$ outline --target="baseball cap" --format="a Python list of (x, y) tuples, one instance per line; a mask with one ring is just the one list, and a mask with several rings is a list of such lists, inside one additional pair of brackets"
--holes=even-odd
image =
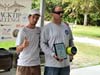
[(31, 15), (36, 15), (34, 14), (40, 15), (40, 11), (37, 9), (32, 9), (30, 13), (28, 14)]

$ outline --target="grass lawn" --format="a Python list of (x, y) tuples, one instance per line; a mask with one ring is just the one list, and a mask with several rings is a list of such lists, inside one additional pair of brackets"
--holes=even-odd
[(94, 65), (98, 65), (99, 64), (100, 66), (100, 47), (94, 46), (88, 44), (78, 43), (77, 42), (75, 43), (77, 48), (78, 48), (78, 53), (76, 54), (72, 63), (75, 67), (84, 67)]
[(0, 41), (0, 48), (2, 48), (9, 49), (11, 47), (15, 47), (15, 41)]
[(72, 30), (74, 35), (79, 36), (83, 36), (90, 37), (98, 39), (100, 39), (100, 27), (94, 26), (86, 26), (78, 25), (72, 28)]

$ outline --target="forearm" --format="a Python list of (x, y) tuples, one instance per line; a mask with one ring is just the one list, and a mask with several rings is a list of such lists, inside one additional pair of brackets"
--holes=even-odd
[(52, 50), (52, 49), (49, 48), (45, 43), (41, 43), (41, 47), (43, 52), (47, 55), (53, 55), (54, 54)]
[(69, 46), (72, 47), (74, 46), (74, 43), (72, 39), (70, 40), (69, 41)]
[(24, 46), (20, 45), (16, 47), (16, 52), (19, 53), (22, 51), (23, 51), (23, 47)]

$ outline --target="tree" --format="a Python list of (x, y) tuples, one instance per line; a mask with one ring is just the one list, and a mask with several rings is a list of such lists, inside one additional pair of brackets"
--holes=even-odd
[(100, 0), (94, 0), (94, 5), (99, 12), (100, 12)]
[(68, 1), (64, 0), (65, 1), (67, 2), (65, 3), (69, 6), (65, 7), (65, 12), (68, 13), (69, 18), (71, 18), (72, 22), (74, 19), (75, 23), (77, 23), (77, 19), (79, 18), (77, 18), (80, 11), (80, 0), (66, 0)]
[(80, 0), (82, 1), (82, 5), (81, 6), (82, 12), (84, 15), (84, 25), (87, 25), (88, 16), (91, 12), (92, 10), (92, 6), (93, 8), (94, 4), (93, 0)]
[[(84, 25), (87, 25), (88, 20), (87, 22), (88, 18), (88, 16), (91, 12), (92, 8), (94, 4), (93, 0), (69, 0), (70, 4), (68, 7), (70, 10), (71, 8), (71, 12), (72, 11), (70, 15), (75, 17), (76, 19), (78, 15), (79, 14), (83, 14), (84, 16)], [(68, 9), (67, 8), (67, 10), (68, 10)]]
[(35, 9), (40, 9), (40, 0), (32, 0), (32, 9), (37, 8)]

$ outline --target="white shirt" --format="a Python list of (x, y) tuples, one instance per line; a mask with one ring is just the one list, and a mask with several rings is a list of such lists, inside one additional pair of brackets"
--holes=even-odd
[(18, 65), (21, 66), (33, 66), (40, 65), (40, 61), (39, 52), (40, 52), (39, 45), (40, 31), (40, 28), (37, 28), (37, 27), (33, 29), (30, 29), (26, 27), (25, 26), (22, 30), (21, 29), (19, 33), (16, 41), (16, 45), (18, 45), (22, 44), (25, 37), (27, 38), (29, 42), (29, 46), (25, 48), (20, 52), (18, 61)]
[(70, 28), (68, 27), (70, 26), (68, 26), (64, 23), (62, 21), (61, 25), (57, 25), (53, 23), (50, 23), (43, 27), (45, 28), (42, 29), (41, 36), (41, 47), (42, 49), (45, 54), (45, 63), (46, 61), (45, 66), (54, 67), (65, 67), (69, 65), (69, 57), (67, 54), (67, 59), (66, 59), (62, 62), (57, 61), (52, 55), (53, 53), (54, 55), (54, 49), (53, 44), (60, 43), (62, 43), (62, 41), (67, 48), (69, 45), (69, 41), (74, 39), (73, 38)]

